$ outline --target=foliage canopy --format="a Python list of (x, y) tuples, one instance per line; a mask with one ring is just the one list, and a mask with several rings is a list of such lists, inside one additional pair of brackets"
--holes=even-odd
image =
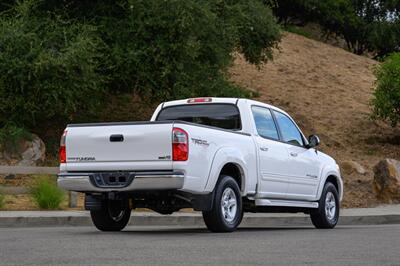
[(51, 123), (61, 126), (70, 121), (95, 120), (96, 110), (108, 102), (105, 95), (125, 93), (139, 94), (143, 99), (155, 101), (198, 96), (249, 96), (249, 92), (230, 83), (226, 76), (235, 52), (241, 52), (250, 63), (259, 65), (272, 58), (272, 50), (280, 39), (279, 28), (270, 9), (260, 0), (232, 0), (228, 1), (214, 0), (179, 0), (161, 1), (157, 0), (81, 1), (30, 0), (18, 1), (5, 0), (0, 5), (0, 128), (10, 128), (9, 124), (35, 132), (41, 126)]
[(349, 50), (357, 54), (361, 54), (365, 52), (372, 52), (378, 57), (382, 57), (390, 53), (400, 50), (400, 0), (326, 0), (322, 1), (316, 0), (277, 0), (274, 6), (274, 12), (278, 17), (279, 21), (285, 23), (296, 23), (315, 22), (322, 26), (325, 33), (342, 37), (346, 42)]

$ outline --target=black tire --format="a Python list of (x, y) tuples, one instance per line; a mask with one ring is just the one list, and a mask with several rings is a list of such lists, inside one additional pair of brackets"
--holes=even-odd
[[(335, 186), (331, 182), (327, 182), (324, 187), (321, 197), (319, 201), (319, 208), (314, 211), (310, 214), (311, 219), (314, 226), (319, 229), (331, 229), (335, 227), (339, 220), (340, 204), (338, 192)], [(332, 205), (333, 201), (335, 204), (334, 206)], [(331, 206), (327, 206), (328, 203)]]
[[(209, 230), (213, 232), (231, 232), (236, 230), (242, 219), (243, 215), (242, 200), (241, 196), (240, 189), (237, 183), (232, 177), (228, 176), (221, 176), (219, 181), (216, 186), (214, 196), (213, 203), (211, 211), (203, 211), (203, 218), (206, 225)], [(225, 198), (232, 202), (236, 200), (236, 209), (234, 209), (234, 205), (231, 205), (231, 203), (223, 205), (223, 195), (225, 195)], [(233, 214), (229, 216), (225, 216), (229, 214)]]
[(128, 205), (125, 201), (117, 200), (114, 201), (108, 200), (103, 202), (101, 210), (90, 211), (92, 221), (95, 226), (98, 230), (105, 231), (120, 231), (125, 228), (129, 221), (131, 215), (131, 211)]

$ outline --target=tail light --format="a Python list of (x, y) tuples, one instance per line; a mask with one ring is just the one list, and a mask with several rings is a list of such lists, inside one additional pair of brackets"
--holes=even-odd
[(188, 136), (187, 132), (180, 128), (173, 128), (172, 135), (172, 153), (173, 161), (186, 161), (188, 158)]
[(67, 130), (65, 130), (62, 135), (61, 138), (60, 142), (59, 155), (59, 159), (60, 163), (66, 163), (66, 140)]

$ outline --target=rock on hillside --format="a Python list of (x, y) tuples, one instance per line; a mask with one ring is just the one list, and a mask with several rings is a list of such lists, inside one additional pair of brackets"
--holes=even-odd
[(378, 198), (379, 198), (386, 202), (391, 203), (395, 201), (400, 201), (400, 161), (395, 160), (391, 159), (386, 159), (379, 162), (374, 168), (374, 188), (377, 194)]
[(14, 150), (10, 151), (3, 150), (0, 146), (0, 165), (8, 165), (31, 166), (35, 166), (41, 164), (45, 161), (46, 155), (46, 150), (44, 142), (36, 135), (32, 134), (32, 136), (28, 139), (23, 139), (18, 142)]
[(345, 177), (345, 189), (344, 206), (371, 206), (377, 203), (372, 188), (373, 173), (372, 166), (385, 157), (400, 158), (400, 138), (394, 138), (394, 130), (382, 123), (373, 122), (370, 118), (371, 111), (370, 104), (375, 79), (373, 70), (377, 62), (366, 57), (356, 55), (339, 48), (294, 34), (286, 33), (282, 40), (280, 47), (275, 53), (274, 61), (268, 63), (259, 69), (249, 64), (241, 57), (237, 57), (230, 71), (232, 81), (240, 85), (260, 93), (258, 100), (276, 105), (287, 111), (294, 117), (306, 134), (317, 133), (320, 137), (322, 142), (321, 149), (334, 157), (340, 163), (344, 161), (354, 161), (366, 168), (367, 174), (363, 175), (355, 172)]

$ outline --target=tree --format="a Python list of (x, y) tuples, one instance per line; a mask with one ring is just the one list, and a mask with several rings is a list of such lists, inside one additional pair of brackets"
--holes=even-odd
[(265, 0), (266, 4), (271, 6), (275, 16), (278, 18), (278, 22), (286, 26), (290, 24), (303, 25), (308, 22), (315, 20), (315, 10), (318, 0), (275, 0), (277, 1), (269, 0)]
[[(375, 0), (331, 0), (327, 1), (319, 1), (316, 7), (319, 13), (317, 16), (318, 22), (326, 32), (335, 34), (344, 38), (347, 44), (349, 50), (357, 54), (362, 54), (367, 51), (372, 52), (379, 56), (395, 51), (399, 48), (392, 44), (400, 41), (400, 37), (395, 29), (397, 26), (400, 18), (395, 1)], [(382, 45), (382, 37), (386, 40), (390, 40), (391, 44)]]
[(46, 130), (48, 124), (63, 126), (72, 121), (95, 120), (96, 109), (108, 103), (105, 96), (111, 94), (134, 93), (151, 102), (180, 98), (202, 96), (222, 96), (245, 97), (250, 95), (249, 91), (232, 84), (227, 78), (229, 68), (233, 61), (235, 52), (241, 52), (250, 63), (258, 65), (272, 59), (272, 51), (280, 40), (280, 31), (269, 7), (265, 6), (261, 0), (171, 0), (167, 1), (151, 0), (107, 0), (87, 1), (65, 0), (36, 0), (14, 1), (8, 0), (0, 5), (0, 130), (24, 128), (35, 133), (42, 128)]
[(27, 1), (16, 6), (13, 10), (1, 15), (0, 22), (0, 130), (24, 128), (33, 129), (49, 120), (55, 123), (73, 118), (76, 113), (84, 113), (92, 111), (97, 104), (100, 96), (104, 90), (104, 77), (99, 74), (101, 61), (101, 41), (92, 27), (83, 23), (67, 23), (58, 17), (40, 16), (36, 15), (37, 2)]
[(348, 49), (357, 54), (362, 54), (365, 52), (372, 52), (378, 57), (382, 57), (390, 53), (395, 52), (400, 50), (400, 0), (326, 0), (322, 1), (314, 0), (295, 0), (291, 1), (283, 0), (277, 0), (277, 5), (273, 9), (275, 14), (279, 17), (279, 21), (286, 23), (295, 19), (294, 21), (307, 22), (311, 21), (320, 24), (325, 34), (337, 36), (343, 38), (346, 42)]

